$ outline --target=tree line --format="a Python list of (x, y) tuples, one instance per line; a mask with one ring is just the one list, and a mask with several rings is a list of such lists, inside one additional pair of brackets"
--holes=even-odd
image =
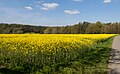
[(0, 23), (0, 34), (17, 34), (32, 33), (47, 34), (120, 34), (120, 24), (119, 22), (113, 23), (102, 23), (99, 21), (95, 23), (85, 22), (80, 23), (70, 26), (65, 26), (57, 27), (41, 26), (33, 26), (29, 25), (17, 24), (12, 24)]

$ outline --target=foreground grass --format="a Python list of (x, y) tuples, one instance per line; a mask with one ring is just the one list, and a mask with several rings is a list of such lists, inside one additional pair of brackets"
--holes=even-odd
[[(35, 52), (37, 53), (31, 52), (30, 46), (31, 46), (35, 47), (33, 45), (29, 45), (28, 51), (29, 53), (27, 55), (18, 48), (17, 51), (6, 50), (8, 49), (6, 48), (1, 48), (0, 51), (1, 54), (0, 59), (0, 66), (3, 66), (2, 70), (1, 68), (0, 70), (2, 73), (7, 74), (11, 73), (12, 74), (47, 74), (106, 74), (107, 72), (108, 63), (109, 57), (109, 51), (110, 53), (113, 38), (114, 37), (99, 41), (98, 43), (94, 45), (92, 43), (92, 47), (88, 47), (89, 43), (86, 45), (85, 43), (80, 49), (78, 44), (78, 47), (79, 48), (73, 47), (76, 45), (72, 44), (71, 44), (74, 49), (73, 51), (66, 51), (64, 49), (64, 44), (65, 44), (69, 46), (71, 45), (65, 43), (63, 44), (60, 43), (60, 46), (63, 45), (63, 47), (58, 48), (63, 50), (60, 50), (55, 53), (55, 54), (47, 52), (42, 53), (39, 51)], [(77, 41), (78, 43), (79, 38), (78, 37)], [(81, 41), (87, 41), (85, 40), (87, 39), (83, 40)], [(71, 42), (66, 42), (69, 43), (73, 43)], [(16, 44), (10, 43), (14, 45)], [(54, 42), (52, 45), (55, 44)], [(75, 37), (71, 38), (74, 39), (74, 38)], [(69, 41), (71, 41), (70, 39)], [(11, 48), (13, 48), (12, 46)], [(68, 48), (66, 49), (68, 50)], [(26, 41), (26, 38), (25, 39)], [(19, 41), (18, 42), (19, 44)], [(58, 56), (60, 57), (57, 57)]]

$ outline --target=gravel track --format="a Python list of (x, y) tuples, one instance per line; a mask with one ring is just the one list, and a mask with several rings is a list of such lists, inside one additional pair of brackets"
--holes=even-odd
[(112, 48), (112, 50), (110, 54), (109, 67), (109, 73), (107, 74), (120, 74), (120, 36), (116, 36), (113, 41)]

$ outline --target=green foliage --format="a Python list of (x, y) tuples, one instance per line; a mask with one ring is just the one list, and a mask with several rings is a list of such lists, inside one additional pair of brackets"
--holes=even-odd
[(28, 25), (16, 24), (9, 24), (1, 23), (0, 26), (0, 34), (17, 34), (30, 33), (39, 33), (43, 34), (43, 33), (46, 28), (47, 27), (42, 26), (44, 27), (40, 26), (32, 26)]
[(0, 34), (18, 34), (29, 33), (33, 33), (48, 34), (86, 34), (84, 33), (91, 34), (120, 34), (120, 23), (103, 23), (99, 21), (95, 23), (93, 23), (85, 22), (76, 24), (71, 26), (65, 26), (57, 27), (53, 27), (37, 26), (24, 25), (18, 24), (9, 24), (1, 23), (0, 26)]

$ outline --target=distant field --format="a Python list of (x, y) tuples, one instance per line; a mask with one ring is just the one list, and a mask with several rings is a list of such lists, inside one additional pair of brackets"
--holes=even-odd
[(0, 68), (8, 69), (13, 71), (16, 72), (40, 74), (83, 74), (93, 74), (102, 73), (106, 72), (110, 48), (108, 47), (104, 47), (110, 45), (115, 34), (0, 34)]

